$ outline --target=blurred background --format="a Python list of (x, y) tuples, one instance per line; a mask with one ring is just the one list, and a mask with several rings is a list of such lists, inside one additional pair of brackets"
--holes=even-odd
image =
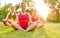
[(17, 11), (20, 7), (20, 3), (23, 1), (27, 4), (27, 10), (31, 15), (31, 12), (32, 8), (36, 8), (38, 14), (43, 18), (45, 22), (58, 22), (59, 24), (60, 20), (60, 0), (4, 0), (0, 0), (0, 20), (1, 22), (3, 18), (4, 19), (9, 11), (9, 7), (12, 5), (16, 7), (16, 9)]
[[(0, 38), (60, 38), (60, 0), (0, 0)], [(9, 11), (10, 6), (13, 6), (11, 5), (15, 6), (16, 10), (16, 14), (17, 13), (21, 10), (20, 7), (21, 9), (20, 4), (21, 2), (25, 2), (27, 5), (27, 10), (25, 10), (31, 14), (33, 14), (31, 12), (34, 7), (37, 11), (38, 15), (40, 15), (41, 20), (45, 22), (44, 26), (41, 28), (35, 29), (34, 31), (28, 32), (22, 32), (14, 30), (13, 28), (9, 26), (5, 26), (2, 22), (2, 19), (4, 19)]]

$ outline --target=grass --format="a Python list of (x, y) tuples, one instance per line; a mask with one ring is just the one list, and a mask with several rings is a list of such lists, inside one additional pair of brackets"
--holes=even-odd
[(45, 23), (45, 26), (41, 28), (37, 29), (33, 30), (35, 31), (27, 32), (22, 32), (16, 31), (11, 27), (7, 26), (3, 26), (5, 25), (1, 22), (0, 23), (0, 38), (60, 38), (60, 23)]

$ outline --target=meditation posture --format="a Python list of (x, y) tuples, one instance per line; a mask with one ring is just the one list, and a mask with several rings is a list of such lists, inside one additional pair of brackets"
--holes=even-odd
[[(26, 11), (26, 5), (23, 1), (23, 3), (21, 3), (21, 10), (22, 8), (21, 13), (20, 11), (17, 15), (16, 21), (15, 22), (11, 20), (8, 20), (11, 24), (12, 27), (20, 31), (25, 31), (26, 32), (31, 30), (37, 27), (37, 23), (35, 22), (33, 23), (31, 19), (31, 15), (27, 12)], [(34, 19), (34, 18), (33, 17), (33, 19)]]
[(11, 26), (11, 24), (7, 21), (10, 20), (15, 21), (16, 19), (16, 14), (15, 10), (16, 12), (15, 7), (11, 6), (10, 9), (10, 10), (5, 19), (2, 20), (5, 25), (7, 25)]
[(45, 24), (44, 23), (41, 19), (40, 15), (38, 15), (36, 9), (34, 9), (36, 8), (32, 9), (32, 14), (31, 18), (33, 25), (36, 21), (37, 25), (37, 28), (41, 27)]

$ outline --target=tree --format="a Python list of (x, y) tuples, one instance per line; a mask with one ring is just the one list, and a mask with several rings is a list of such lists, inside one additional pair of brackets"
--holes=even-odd
[(12, 5), (10, 2), (9, 4), (5, 4), (4, 6), (0, 8), (0, 20), (1, 22), (3, 18), (4, 19), (6, 16), (8, 12), (8, 8)]
[(32, 4), (32, 0), (23, 0), (23, 3), (24, 1), (27, 5), (27, 10), (25, 10), (31, 14), (31, 10), (33, 9), (31, 9), (33, 2)]
[[(52, 12), (55, 9), (57, 10), (55, 12), (57, 13), (55, 15), (56, 15), (56, 17), (53, 17), (53, 18), (55, 18), (56, 20), (52, 20), (57, 22), (60, 22), (59, 20), (60, 20), (59, 18), (60, 2), (58, 0), (48, 0), (48, 3), (51, 4), (50, 8), (53, 9)], [(52, 14), (52, 16), (54, 15), (53, 13), (49, 14), (47, 18), (49, 18), (50, 19), (49, 21), (51, 21), (52, 19), (50, 19), (50, 18), (52, 18), (52, 17), (49, 18), (49, 16), (51, 16), (51, 14)]]
[(55, 9), (50, 13), (48, 14), (47, 21), (52, 22), (57, 22), (57, 16), (56, 9)]
[(17, 4), (16, 6), (15, 4), (16, 10), (20, 7), (20, 4)]
[(25, 2), (29, 8), (31, 2), (33, 1), (31, 0), (23, 0), (23, 2)]

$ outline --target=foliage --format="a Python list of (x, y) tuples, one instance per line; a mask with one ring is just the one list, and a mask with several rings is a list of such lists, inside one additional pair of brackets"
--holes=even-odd
[(53, 5), (56, 5), (56, 2), (59, 0), (48, 0), (49, 3)]
[(17, 4), (16, 6), (15, 4), (16, 10), (20, 7), (20, 4)]
[(48, 0), (49, 4), (51, 4), (50, 8), (53, 9), (52, 11), (54, 11), (55, 8), (57, 10), (55, 11), (56, 13), (55, 15), (54, 12), (52, 12), (49, 14), (48, 13), (47, 20), (47, 21), (52, 22), (60, 22), (59, 19), (60, 21), (59, 17), (60, 16), (59, 13), (60, 8), (59, 10), (60, 6), (60, 2), (57, 0)]
[(5, 4), (4, 6), (0, 8), (0, 21), (5, 18), (8, 12), (8, 8), (12, 5), (10, 2), (9, 4)]
[(33, 1), (31, 0), (23, 0), (23, 2), (25, 2), (29, 8), (31, 2)]

